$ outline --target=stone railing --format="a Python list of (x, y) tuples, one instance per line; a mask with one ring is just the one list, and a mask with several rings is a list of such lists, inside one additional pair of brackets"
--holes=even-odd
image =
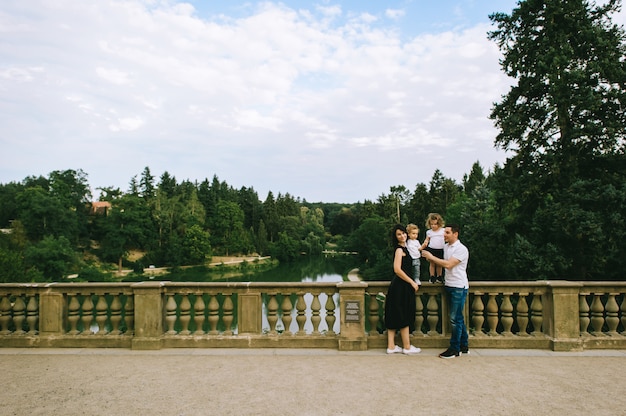
[[(370, 348), (386, 348), (386, 335), (383, 329), (383, 303), (375, 295), (386, 290), (389, 282), (293, 283), (197, 283), (141, 282), (137, 283), (94, 283), (0, 284), (0, 347), (47, 347), (160, 349), (165, 348), (330, 348), (344, 350), (364, 350)], [(465, 313), (470, 335), (470, 345), (475, 348), (532, 348), (565, 351), (606, 348), (626, 348), (626, 282), (593, 282), (540, 281), (536, 282), (472, 282)], [(442, 285), (423, 285), (416, 298), (416, 330), (412, 335), (412, 343), (423, 348), (446, 348), (450, 332), (444, 291)]]

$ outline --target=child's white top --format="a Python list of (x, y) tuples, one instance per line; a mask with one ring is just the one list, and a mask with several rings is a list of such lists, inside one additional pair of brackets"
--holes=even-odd
[(439, 228), (436, 232), (430, 229), (426, 231), (427, 237), (430, 237), (428, 247), (435, 249), (444, 249), (444, 228)]
[(418, 239), (412, 240), (414, 239), (408, 239), (406, 242), (406, 247), (410, 255), (413, 259), (416, 259), (421, 257), (421, 252), (420, 254), (419, 248), (421, 245)]

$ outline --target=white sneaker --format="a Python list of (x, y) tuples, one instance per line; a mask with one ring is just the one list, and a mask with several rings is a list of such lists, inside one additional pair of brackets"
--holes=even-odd
[(394, 354), (403, 352), (403, 349), (399, 346), (396, 345), (394, 348), (395, 349), (391, 349), (387, 348), (387, 354)]
[(411, 345), (409, 349), (402, 349), (402, 353), (406, 355), (412, 355), (417, 354), (421, 352), (421, 348), (416, 347)]

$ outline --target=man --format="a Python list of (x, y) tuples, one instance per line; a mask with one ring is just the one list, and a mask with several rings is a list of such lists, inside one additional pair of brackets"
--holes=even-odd
[(444, 258), (440, 259), (432, 255), (431, 253), (424, 250), (422, 254), (427, 260), (445, 268), (445, 289), (448, 296), (451, 328), (450, 347), (438, 356), (445, 359), (454, 358), (463, 354), (469, 354), (468, 341), (468, 334), (463, 315), (465, 302), (468, 294), (469, 284), (466, 271), (469, 258), (469, 252), (459, 239), (459, 226), (455, 224), (451, 225), (446, 225), (444, 232), (444, 239), (446, 243), (444, 250)]

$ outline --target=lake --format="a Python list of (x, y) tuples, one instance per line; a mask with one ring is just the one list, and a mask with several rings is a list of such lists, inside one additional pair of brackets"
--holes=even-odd
[(167, 275), (156, 277), (157, 280), (208, 282), (220, 282), (224, 281), (239, 282), (339, 282), (347, 280), (347, 273), (352, 269), (358, 266), (357, 257), (346, 255), (342, 256), (328, 256), (303, 257), (295, 262), (281, 263), (267, 270), (253, 270), (255, 267), (243, 268), (244, 273), (238, 273), (238, 268), (230, 266), (224, 269), (208, 268), (187, 269), (173, 272)]

